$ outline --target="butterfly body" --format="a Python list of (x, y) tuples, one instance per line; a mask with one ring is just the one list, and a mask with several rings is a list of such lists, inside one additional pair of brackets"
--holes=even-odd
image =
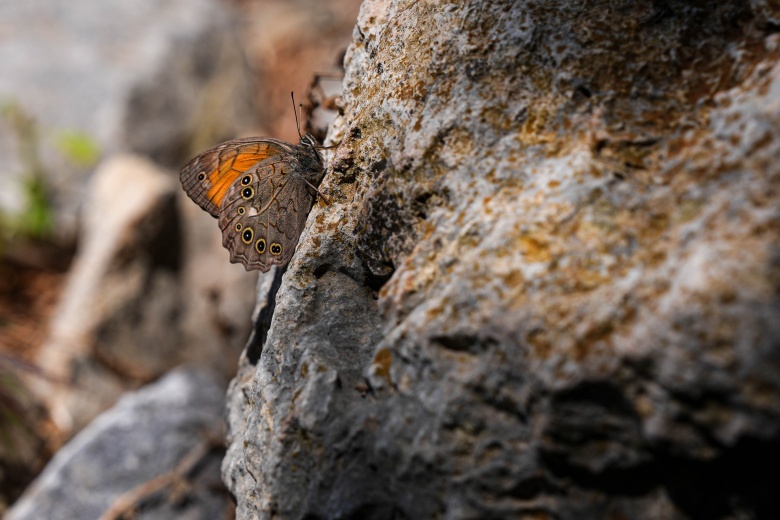
[(270, 138), (253, 138), (235, 139), (221, 144), (197, 156), (183, 167), (180, 174), (182, 185), (190, 198), (217, 219), (221, 230), (223, 246), (230, 251), (230, 262), (243, 264), (247, 270), (267, 271), (274, 265), (284, 266), (289, 262), (316, 196), (318, 187), (324, 175), (323, 161), (313, 137), (307, 134), (301, 138), (300, 144), (296, 145)]

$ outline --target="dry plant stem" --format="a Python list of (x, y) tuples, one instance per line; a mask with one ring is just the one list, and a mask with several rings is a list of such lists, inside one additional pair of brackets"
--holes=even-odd
[(209, 453), (214, 447), (223, 444), (215, 437), (209, 436), (194, 446), (185, 456), (175, 468), (168, 472), (153, 478), (120, 495), (114, 502), (102, 515), (99, 520), (121, 520), (129, 518), (148, 500), (156, 494), (171, 487), (171, 494), (188, 489), (187, 476)]

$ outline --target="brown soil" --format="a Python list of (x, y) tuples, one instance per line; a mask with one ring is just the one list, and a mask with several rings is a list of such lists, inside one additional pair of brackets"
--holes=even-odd
[(46, 326), (58, 299), (66, 275), (63, 271), (44, 270), (6, 261), (0, 264), (0, 352), (11, 355), (29, 363), (34, 363), (40, 346), (45, 338)]
[(25, 379), (45, 376), (36, 366), (38, 352), (46, 336), (47, 326), (60, 296), (72, 252), (47, 244), (14, 244), (6, 247), (4, 256), (0, 258), (0, 513), (21, 494), (28, 483), (34, 478), (62, 441), (58, 433), (40, 405), (24, 385)]

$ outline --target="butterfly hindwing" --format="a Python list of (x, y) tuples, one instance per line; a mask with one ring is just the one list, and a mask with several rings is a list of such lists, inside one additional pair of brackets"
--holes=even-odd
[(227, 192), (219, 218), (219, 223), (223, 233), (223, 246), (230, 250), (231, 262), (244, 264), (247, 270), (258, 269), (266, 272), (273, 265), (286, 265), (293, 254), (299, 237), (305, 225), (307, 216), (313, 202), (315, 193), (294, 169), (295, 158), (281, 156), (263, 161), (254, 168), (246, 172)]

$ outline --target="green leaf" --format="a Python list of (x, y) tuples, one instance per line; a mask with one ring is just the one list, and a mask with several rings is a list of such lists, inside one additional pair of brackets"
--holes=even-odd
[(57, 136), (55, 144), (58, 150), (67, 158), (76, 165), (86, 167), (90, 166), (96, 163), (99, 158), (100, 152), (98, 144), (88, 135), (84, 133), (76, 131), (60, 131)]
[(19, 229), (29, 236), (42, 239), (49, 236), (53, 227), (53, 214), (44, 180), (39, 177), (31, 177), (24, 180), (24, 189), (26, 200), (25, 208), (19, 216)]

